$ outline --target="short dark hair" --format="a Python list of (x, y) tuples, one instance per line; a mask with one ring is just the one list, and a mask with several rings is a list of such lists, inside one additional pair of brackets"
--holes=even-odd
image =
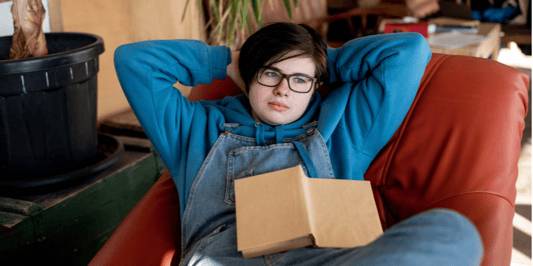
[(268, 67), (280, 61), (286, 55), (293, 51), (302, 51), (297, 56), (304, 55), (312, 59), (316, 67), (315, 73), (318, 83), (328, 83), (330, 74), (327, 56), (327, 46), (322, 36), (312, 28), (303, 24), (298, 24), (281, 22), (268, 25), (251, 35), (245, 42), (240, 50), (239, 61), (239, 70), (246, 87), (246, 91), (249, 92), (250, 85), (257, 74), (263, 67)]

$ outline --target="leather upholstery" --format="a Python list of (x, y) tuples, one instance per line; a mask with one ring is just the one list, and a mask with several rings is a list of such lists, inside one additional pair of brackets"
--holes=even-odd
[[(527, 109), (529, 77), (521, 72), (492, 60), (465, 56), (433, 54), (420, 85), (419, 91), (412, 106), (403, 123), (389, 142), (380, 152), (367, 171), (364, 178), (371, 181), (383, 228), (387, 228), (415, 214), (431, 208), (441, 207), (453, 209), (465, 215), (474, 222), (481, 234), (485, 250), (483, 265), (510, 265), (512, 242), (512, 223), (516, 193), (515, 185), (518, 173), (518, 161), (520, 153), (520, 144)], [(130, 213), (90, 263), (96, 265), (170, 265), (172, 258), (177, 265), (181, 253), (179, 208), (177, 191), (167, 171)], [(190, 100), (210, 100), (241, 93), (229, 78), (225, 81), (214, 80), (210, 85), (201, 85), (194, 88), (189, 95)]]

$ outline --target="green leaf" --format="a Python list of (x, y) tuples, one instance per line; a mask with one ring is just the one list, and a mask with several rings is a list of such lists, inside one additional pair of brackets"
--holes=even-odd
[(251, 0), (244, 0), (243, 3), (241, 15), (241, 30), (245, 28), (245, 22), (247, 21), (248, 15), (248, 5), (250, 1)]
[(254, 15), (256, 20), (258, 24), (258, 27), (261, 28), (263, 27), (263, 25), (262, 8), (263, 0), (255, 0), (256, 4), (256, 9), (254, 9)]
[(296, 9), (298, 2), (298, 0), (294, 0), (294, 5)]
[[(250, 34), (254, 33), (253, 32), (252, 21), (251, 15), (252, 14), (248, 13), (248, 7), (251, 2), (252, 7), (252, 9), (255, 2), (254, 0), (246, 0), (247, 4), (245, 5), (246, 11), (246, 15), (242, 23), (243, 23), (243, 29), (245, 21), (248, 27), (249, 33)], [(244, 34), (243, 35), (244, 37)]]
[(189, 0), (186, 0), (185, 7), (183, 11), (181, 22), (185, 21), (184, 20), (184, 19), (187, 9), (189, 2)]
[(217, 6), (217, 4), (215, 0), (210, 0), (210, 1), (212, 5), (213, 11), (214, 11), (217, 23), (221, 22), (220, 21), (220, 17), (219, 10)]
[(216, 34), (216, 35), (211, 37), (212, 40), (216, 40), (212, 43), (215, 44), (226, 44), (226, 43), (223, 39), (224, 32), (223, 31), (224, 26), (226, 23), (228, 17), (230, 17), (230, 9), (226, 9), (223, 14), (220, 21), (214, 24), (213, 28), (213, 32), (217, 33)]
[(227, 46), (228, 45), (229, 46), (233, 45), (234, 39), (234, 35), (235, 27), (238, 15), (238, 11), (239, 7), (242, 2), (240, 1), (231, 1), (230, 4), (231, 15), (232, 15), (230, 22), (229, 29), (228, 33), (229, 33)]
[(288, 13), (290, 20), (292, 20), (292, 12), (290, 2), (290, 0), (284, 0), (284, 3)]
[(253, 32), (253, 29), (251, 21), (251, 19), (252, 18), (248, 17), (247, 22), (246, 20), (248, 27), (250, 36)]
[(255, 13), (258, 7), (258, 5), (256, 0), (251, 0), (252, 6), (252, 8), (254, 12)]

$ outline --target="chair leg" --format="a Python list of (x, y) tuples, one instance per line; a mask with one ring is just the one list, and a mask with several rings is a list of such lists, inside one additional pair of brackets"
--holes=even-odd
[(351, 18), (347, 19), (346, 18), (347, 24), (353, 37), (359, 37), (358, 33), (351, 19)]
[(362, 36), (366, 36), (367, 34), (367, 17), (368, 16), (365, 15), (361, 16), (361, 28)]

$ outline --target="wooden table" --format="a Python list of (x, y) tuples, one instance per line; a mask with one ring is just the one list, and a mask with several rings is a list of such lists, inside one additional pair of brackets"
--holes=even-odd
[(152, 186), (166, 168), (148, 140), (136, 138), (118, 137), (125, 146), (125, 151), (117, 162), (101, 172), (89, 177), (80, 184), (72, 187), (46, 194), (20, 197), (0, 197), (0, 261), (0, 265), (35, 265), (39, 264), (66, 265), (87, 265), (129, 212)]
[[(480, 23), (477, 34), (491, 37), (491, 39), (485, 41), (480, 44), (474, 45), (453, 49), (442, 48), (435, 46), (431, 46), (431, 50), (433, 53), (437, 53), (457, 55), (464, 55), (478, 57), (489, 58), (490, 55), (493, 60), (497, 60), (500, 47), (501, 39), (500, 35), (501, 29), (501, 25), (497, 23)], [(435, 33), (436, 35), (441, 33)]]

